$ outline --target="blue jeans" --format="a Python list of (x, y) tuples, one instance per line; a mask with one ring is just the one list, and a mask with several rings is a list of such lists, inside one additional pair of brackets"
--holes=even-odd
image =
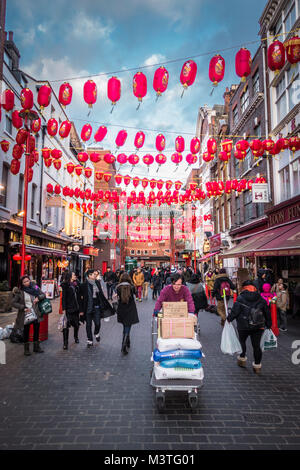
[(110, 284), (108, 283), (106, 284), (107, 288), (107, 295), (108, 299), (112, 299), (112, 296), (114, 288), (114, 284)]
[(101, 325), (100, 311), (100, 307), (96, 306), (98, 307), (93, 307), (93, 310), (89, 313), (86, 314), (86, 327), (87, 337), (89, 341), (93, 341), (92, 330), (92, 321), (94, 321), (95, 328), (94, 333), (96, 335), (99, 333)]

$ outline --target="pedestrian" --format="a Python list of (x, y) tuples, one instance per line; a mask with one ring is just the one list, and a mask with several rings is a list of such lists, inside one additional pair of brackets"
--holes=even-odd
[(276, 297), (276, 293), (272, 293), (271, 290), (272, 285), (268, 283), (264, 283), (262, 287), (262, 291), (261, 294), (262, 298), (266, 300), (268, 305), (269, 305), (270, 301), (275, 297)]
[(185, 284), (190, 281), (191, 277), (191, 274), (189, 270), (185, 267), (183, 269), (182, 275), (183, 283)]
[(100, 342), (100, 338), (101, 318), (107, 318), (115, 314), (114, 310), (106, 298), (102, 290), (101, 283), (96, 280), (98, 274), (96, 270), (90, 268), (87, 272), (87, 277), (85, 282), (80, 286), (79, 299), (80, 315), (83, 316), (86, 322), (87, 342), (88, 347), (93, 347), (92, 322), (94, 322), (95, 327), (94, 334), (97, 342)]
[(112, 295), (115, 283), (116, 283), (116, 278), (115, 274), (111, 269), (110, 267), (107, 267), (107, 271), (105, 273), (103, 277), (104, 282), (106, 283), (107, 291), (107, 296), (108, 300), (112, 300)]
[[(28, 356), (31, 355), (29, 345), (29, 335), (30, 325), (33, 324), (33, 352), (37, 353), (41, 353), (45, 352), (40, 348), (39, 336), (40, 322), (43, 321), (42, 315), (38, 307), (38, 302), (43, 300), (47, 297), (34, 282), (30, 280), (29, 275), (23, 275), (20, 280), (20, 288), (14, 287), (12, 291), (13, 296), (12, 299), (12, 307), (16, 308), (18, 312), (14, 327), (15, 330), (23, 330), (24, 351), (24, 355)], [(29, 324), (24, 324), (26, 313), (34, 312), (37, 317), (35, 321)]]
[(208, 306), (207, 298), (202, 284), (200, 276), (197, 274), (193, 274), (189, 283), (187, 283), (187, 286), (191, 292), (195, 307), (195, 315), (196, 313), (197, 317), (200, 310), (205, 310)]
[(121, 350), (124, 355), (128, 355), (128, 350), (130, 347), (130, 336), (131, 326), (138, 323), (139, 321), (137, 310), (136, 303), (134, 299), (135, 289), (130, 277), (127, 273), (123, 273), (120, 279), (120, 283), (117, 285), (116, 290), (118, 297), (117, 320), (118, 322), (123, 324), (123, 333), (122, 346)]
[(273, 284), (272, 289), (271, 287), (271, 292), (274, 293), (274, 292), (277, 293), (278, 291), (278, 285), (283, 283), (283, 279), (281, 278), (279, 278), (277, 282), (278, 283)]
[(254, 282), (259, 292), (262, 292), (264, 283), (266, 283), (265, 277), (266, 279), (266, 273), (264, 268), (259, 268), (257, 272), (257, 277)]
[(279, 283), (278, 286), (276, 305), (277, 307), (277, 315), (279, 327), (279, 330), (285, 332), (287, 331), (287, 317), (288, 299), (287, 292), (285, 287), (283, 283)]
[(160, 294), (162, 286), (161, 283), (161, 279), (159, 275), (157, 268), (151, 279), (151, 285), (153, 289), (152, 298), (154, 300), (158, 299), (157, 298)]
[(62, 289), (62, 313), (66, 315), (67, 323), (66, 321), (66, 326), (63, 330), (63, 349), (68, 350), (69, 328), (72, 326), (74, 329), (74, 337), (75, 343), (79, 343), (78, 333), (79, 331), (79, 297), (80, 285), (78, 281), (75, 273), (67, 271), (64, 274), (61, 285)]
[(133, 282), (136, 288), (139, 302), (142, 302), (142, 295), (144, 280), (144, 275), (141, 270), (141, 268), (137, 268), (137, 272), (133, 275)]
[[(246, 354), (246, 341), (249, 335), (250, 337), (253, 349), (254, 361), (252, 364), (253, 371), (258, 374), (261, 372), (262, 351), (260, 345), (262, 335), (264, 331), (264, 326), (268, 329), (271, 328), (272, 323), (270, 309), (266, 301), (261, 296), (253, 281), (244, 281), (242, 285), (242, 291), (234, 304), (232, 309), (227, 318), (229, 323), (236, 319), (239, 338), (242, 349), (242, 351), (236, 360), (239, 367), (246, 367), (246, 363), (247, 359)], [(256, 326), (251, 326), (251, 314), (254, 309), (255, 311), (257, 319), (261, 317), (261, 324)]]
[(215, 297), (217, 300), (217, 311), (221, 319), (221, 325), (224, 326), (226, 318), (225, 304), (224, 299), (224, 294), (228, 303), (231, 294), (231, 290), (234, 291), (236, 289), (234, 285), (227, 275), (225, 268), (221, 268), (219, 272), (216, 276), (212, 293), (212, 297)]
[(149, 271), (148, 268), (145, 268), (143, 271), (144, 276), (143, 293), (143, 299), (148, 299), (148, 287), (151, 280), (151, 276)]
[(161, 311), (163, 302), (178, 302), (183, 301), (187, 302), (188, 306), (188, 312), (194, 314), (195, 310), (194, 302), (190, 291), (187, 286), (183, 285), (183, 280), (180, 274), (176, 273), (176, 274), (172, 276), (172, 284), (164, 287), (161, 292), (155, 304), (154, 313), (156, 314)]
[(207, 287), (208, 296), (211, 300), (211, 296), (214, 284), (215, 279), (215, 275), (211, 269), (209, 269), (205, 276), (205, 280)]

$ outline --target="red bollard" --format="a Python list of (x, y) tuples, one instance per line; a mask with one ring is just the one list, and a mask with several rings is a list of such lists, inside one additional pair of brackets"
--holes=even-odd
[(209, 293), (207, 284), (205, 284), (205, 292), (207, 299), (209, 297)]
[(279, 337), (279, 331), (277, 319), (277, 307), (275, 302), (271, 300), (270, 304), (271, 316), (272, 322), (272, 326), (271, 328), (275, 336)]
[(59, 314), (62, 314), (63, 313), (62, 304), (62, 289), (60, 292), (60, 299), (59, 310)]
[[(40, 322), (39, 336), (39, 341), (44, 341), (48, 339), (48, 315), (44, 315), (43, 320), (44, 321)], [(33, 342), (33, 325), (30, 325), (29, 336), (29, 342)]]

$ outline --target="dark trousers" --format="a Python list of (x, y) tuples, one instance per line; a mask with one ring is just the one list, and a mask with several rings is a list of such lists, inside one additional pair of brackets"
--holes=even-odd
[(112, 296), (114, 288), (114, 284), (110, 284), (108, 283), (106, 284), (107, 290), (107, 295), (108, 299), (112, 299)]
[[(33, 341), (35, 342), (39, 341), (39, 334), (40, 324), (36, 319), (32, 324), (33, 324), (33, 328), (34, 332)], [(29, 332), (31, 324), (28, 324), (29, 325), (24, 325), (24, 329), (23, 333), (24, 343), (30, 342), (29, 341)]]
[(100, 307), (94, 307), (92, 311), (91, 312), (86, 314), (86, 327), (87, 337), (89, 341), (93, 341), (92, 328), (92, 321), (94, 321), (95, 328), (94, 333), (96, 335), (99, 333), (101, 325), (100, 312)]
[(131, 329), (131, 326), (127, 326), (123, 325), (123, 335), (129, 334)]
[(246, 341), (248, 337), (249, 335), (250, 337), (253, 349), (254, 359), (255, 364), (259, 364), (261, 363), (262, 355), (262, 351), (260, 347), (260, 343), (262, 335), (264, 330), (260, 329), (256, 330), (238, 330), (239, 338), (242, 349), (242, 354), (241, 352), (240, 357), (245, 357), (246, 353)]

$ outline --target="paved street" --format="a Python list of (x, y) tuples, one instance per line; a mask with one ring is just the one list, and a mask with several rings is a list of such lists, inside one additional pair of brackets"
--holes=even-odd
[(205, 354), (204, 365), (205, 377), (198, 408), (192, 412), (184, 395), (176, 393), (167, 397), (165, 412), (159, 413), (156, 409), (153, 389), (149, 386), (150, 356), (150, 326), (153, 302), (149, 300), (138, 305), (140, 321), (132, 330), (132, 348), (127, 358), (120, 354), (122, 328), (114, 318), (102, 323), (101, 342), (92, 349), (86, 349), (85, 327), (80, 329), (80, 344), (75, 344), (72, 339), (68, 352), (62, 350), (62, 335), (57, 329), (58, 317), (56, 300), (55, 312), (50, 315), (49, 340), (42, 344), (46, 353), (24, 357), (23, 346), (8, 343), (7, 365), (0, 365), (0, 449), (97, 449), (114, 450), (121, 449), (168, 450), (237, 449), (300, 449), (300, 367), (291, 363), (292, 341), (300, 338), (300, 320), (289, 320), (289, 331), (280, 334), (278, 351), (264, 353), (262, 374), (259, 378), (253, 372), (249, 362), (246, 371), (237, 367), (235, 358), (222, 355), (220, 348), (221, 325), (215, 315), (205, 312), (201, 315), (201, 340)]

